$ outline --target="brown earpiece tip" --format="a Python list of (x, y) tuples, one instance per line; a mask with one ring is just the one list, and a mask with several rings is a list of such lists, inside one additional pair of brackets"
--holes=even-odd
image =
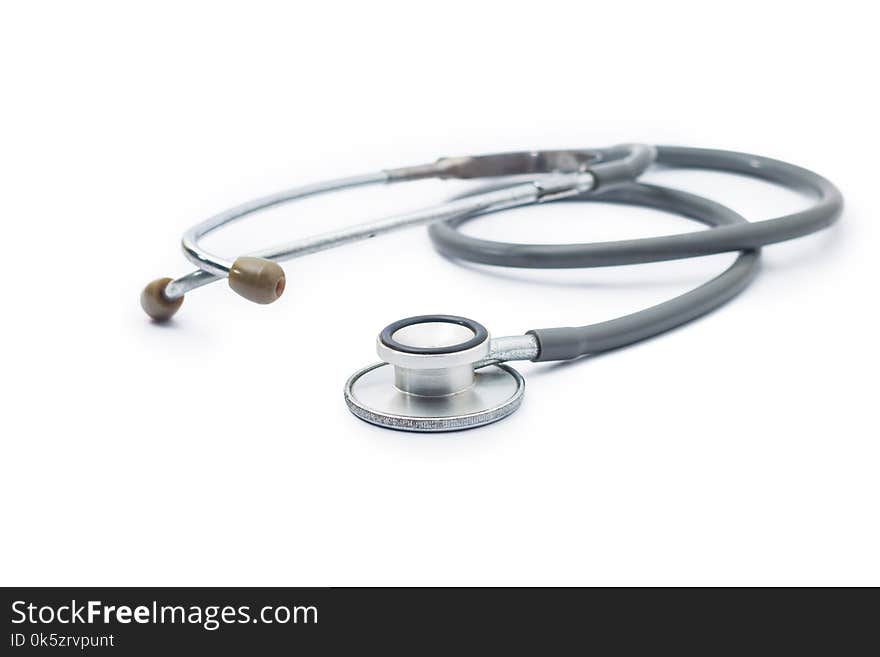
[(269, 304), (278, 299), (284, 291), (286, 282), (284, 271), (277, 263), (262, 258), (252, 257), (240, 257), (233, 262), (228, 274), (228, 282), (231, 289), (248, 300), (261, 304)]
[(183, 297), (172, 299), (168, 299), (165, 295), (165, 290), (167, 286), (172, 280), (171, 278), (162, 278), (150, 282), (143, 290), (140, 297), (140, 302), (143, 309), (152, 319), (159, 322), (166, 321), (172, 317), (179, 309), (183, 302)]

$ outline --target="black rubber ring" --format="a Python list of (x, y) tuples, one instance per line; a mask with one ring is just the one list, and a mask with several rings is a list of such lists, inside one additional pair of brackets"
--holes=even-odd
[[(433, 355), (448, 354), (467, 350), (476, 346), (487, 340), (489, 335), (487, 329), (476, 321), (463, 317), (451, 315), (422, 315), (399, 320), (389, 325), (382, 330), (379, 336), (380, 342), (389, 348), (403, 353)], [(474, 332), (474, 336), (470, 339), (461, 343), (444, 347), (416, 347), (402, 344), (393, 339), (393, 334), (400, 329), (409, 326), (422, 323), (435, 323), (433, 322), (448, 323), (463, 326)]]

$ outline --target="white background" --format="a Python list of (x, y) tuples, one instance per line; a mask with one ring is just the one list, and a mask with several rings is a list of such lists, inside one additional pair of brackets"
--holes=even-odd
[[(880, 584), (877, 388), (877, 41), (870, 3), (507, 2), (218, 3), (7, 3), (0, 14), (3, 321), (0, 581), (4, 584), (175, 585), (613, 585)], [(474, 317), (497, 335), (605, 320), (671, 298), (721, 271), (733, 255), (623, 268), (540, 272), (462, 266), (436, 256), (422, 228), (287, 263), (287, 293), (269, 308), (246, 303), (221, 283), (192, 293), (171, 325), (153, 326), (139, 310), (138, 295), (147, 280), (190, 270), (178, 249), (179, 234), (190, 224), (246, 199), (298, 184), (462, 154), (518, 149), (604, 146), (624, 140), (728, 148), (780, 158), (814, 169), (839, 184), (848, 203), (840, 225), (823, 233), (766, 249), (762, 274), (744, 294), (709, 317), (631, 348), (565, 365), (524, 363), (527, 397), (517, 414), (489, 428), (437, 436), (409, 435), (370, 427), (347, 413), (340, 390), (348, 374), (375, 359), (374, 336), (386, 323), (409, 315), (440, 312)], [(427, 182), (347, 193), (283, 207), (212, 238), (211, 246), (228, 255), (438, 201), (461, 188), (452, 183)], [(682, 218), (634, 208), (568, 204), (519, 210), (472, 223), (471, 234), (520, 241), (588, 241), (697, 230)], [(716, 174), (672, 171), (648, 178), (708, 195), (757, 220), (805, 207), (808, 200), (762, 183)]]

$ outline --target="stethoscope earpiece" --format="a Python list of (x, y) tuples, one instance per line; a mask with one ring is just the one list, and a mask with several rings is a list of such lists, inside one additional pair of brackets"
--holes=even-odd
[[(255, 303), (263, 305), (274, 303), (283, 293), (286, 286), (286, 278), (283, 268), (275, 262), (263, 258), (243, 256), (234, 260), (227, 273), (228, 286), (240, 296)], [(150, 282), (141, 293), (141, 306), (148, 316), (159, 323), (170, 320), (182, 306), (184, 296), (171, 297), (167, 296), (167, 288), (175, 281), (170, 278), (161, 278)]]
[(277, 300), (283, 293), (286, 283), (285, 273), (281, 266), (270, 260), (262, 258), (242, 256), (236, 259), (230, 268), (228, 274), (228, 284), (231, 289), (244, 298), (259, 304), (270, 304)]
[(165, 291), (168, 285), (173, 279), (167, 277), (151, 281), (143, 290), (140, 297), (140, 303), (145, 313), (155, 321), (162, 322), (169, 320), (180, 308), (183, 302), (183, 296), (171, 299), (166, 296)]

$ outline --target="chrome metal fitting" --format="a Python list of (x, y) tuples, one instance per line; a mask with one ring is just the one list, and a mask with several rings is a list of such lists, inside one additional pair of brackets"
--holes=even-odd
[(391, 324), (382, 331), (377, 339), (377, 353), (381, 359), (394, 367), (395, 387), (406, 393), (425, 396), (447, 395), (463, 391), (474, 383), (474, 365), (489, 354), (489, 333), (481, 324), (465, 318), (446, 315), (432, 315), (407, 318)]
[(568, 150), (524, 151), (471, 156), (443, 157), (433, 163), (386, 170), (390, 182), (433, 177), (444, 179), (469, 179), (555, 173), (574, 173), (587, 171), (591, 165), (601, 161), (601, 155), (594, 150), (584, 149), (572, 149)]

